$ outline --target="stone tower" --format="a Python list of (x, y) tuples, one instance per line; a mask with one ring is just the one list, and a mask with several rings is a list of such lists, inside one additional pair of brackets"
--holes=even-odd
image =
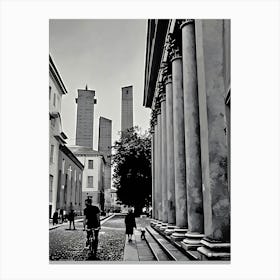
[(124, 131), (133, 127), (133, 86), (122, 87), (122, 104), (121, 113), (122, 111), (121, 120), (121, 131), (124, 132)]
[(93, 139), (94, 117), (94, 104), (96, 104), (95, 94), (95, 90), (88, 90), (87, 85), (85, 89), (78, 89), (78, 98), (76, 98), (77, 107), (77, 111), (76, 134), (76, 145), (88, 147), (92, 149), (93, 147)]
[(110, 193), (111, 187), (111, 157), (112, 135), (112, 120), (103, 117), (99, 117), (99, 135), (98, 146), (98, 150), (104, 157), (106, 162), (104, 172), (104, 186), (105, 204), (105, 208), (110, 208), (111, 204), (111, 191)]

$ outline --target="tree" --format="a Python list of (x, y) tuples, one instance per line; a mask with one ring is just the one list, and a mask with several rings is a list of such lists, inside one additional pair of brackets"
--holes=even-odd
[(135, 209), (135, 215), (139, 215), (141, 212), (143, 207), (151, 205), (151, 191), (152, 187), (151, 168), (151, 136), (148, 132), (141, 134), (139, 127), (133, 127), (121, 135), (120, 140), (116, 141), (113, 146), (114, 152), (112, 157), (112, 161), (114, 168), (113, 183), (117, 190), (117, 199), (123, 204), (130, 207), (133, 206)]

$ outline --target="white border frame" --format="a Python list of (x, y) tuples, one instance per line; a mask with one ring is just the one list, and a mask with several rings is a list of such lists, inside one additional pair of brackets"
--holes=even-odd
[[(1, 177), (0, 212), (1, 216), (0, 275), (1, 279), (174, 279), (280, 279), (279, 262), (279, 87), (279, 1), (112, 1), (21, 1), (1, 1), (1, 4), (1, 126)], [(230, 265), (191, 265), (59, 265), (48, 264), (48, 229), (47, 218), (48, 175), (48, 18), (156, 18), (231, 18), (232, 54), (232, 187), (231, 193), (232, 207), (232, 257)]]

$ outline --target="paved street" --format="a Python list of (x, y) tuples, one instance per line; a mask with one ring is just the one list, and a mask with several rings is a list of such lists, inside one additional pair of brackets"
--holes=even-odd
[[(60, 227), (49, 232), (50, 260), (70, 260), (81, 261), (88, 260), (88, 251), (85, 247), (86, 237), (86, 233), (83, 229), (82, 222), (76, 222), (76, 230), (68, 230), (68, 224)], [(110, 260), (114, 261), (118, 260), (122, 260), (125, 238), (125, 231), (123, 223), (123, 217), (115, 217), (110, 220), (104, 223), (100, 231), (99, 236), (99, 243), (97, 256), (97, 260)]]
[[(82, 222), (76, 222), (76, 230), (68, 230), (68, 224), (49, 231), (49, 257), (51, 261), (82, 261), (89, 260), (88, 255), (88, 250), (84, 248), (86, 240), (86, 233), (83, 229)], [(124, 216), (115, 216), (104, 223), (101, 227), (99, 235), (99, 243), (97, 255), (97, 260), (102, 261), (123, 261), (123, 257), (125, 242), (125, 233)], [(148, 220), (139, 218), (137, 221), (137, 227), (145, 226), (148, 222)]]

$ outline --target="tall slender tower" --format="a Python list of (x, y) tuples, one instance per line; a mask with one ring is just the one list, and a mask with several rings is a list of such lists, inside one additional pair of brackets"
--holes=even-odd
[(133, 127), (133, 86), (128, 86), (126, 87), (122, 87), (122, 104), (121, 127), (121, 131), (124, 132), (124, 131)]
[(96, 104), (95, 94), (95, 90), (88, 90), (87, 85), (85, 89), (78, 89), (78, 98), (76, 98), (77, 108), (77, 112), (76, 135), (76, 145), (88, 147), (92, 149), (93, 147), (93, 137), (94, 115), (94, 104)]
[(104, 157), (106, 162), (104, 170), (104, 187), (105, 205), (105, 209), (109, 209), (111, 206), (111, 157), (112, 135), (112, 120), (103, 117), (99, 117), (99, 135), (98, 146), (98, 150)]

